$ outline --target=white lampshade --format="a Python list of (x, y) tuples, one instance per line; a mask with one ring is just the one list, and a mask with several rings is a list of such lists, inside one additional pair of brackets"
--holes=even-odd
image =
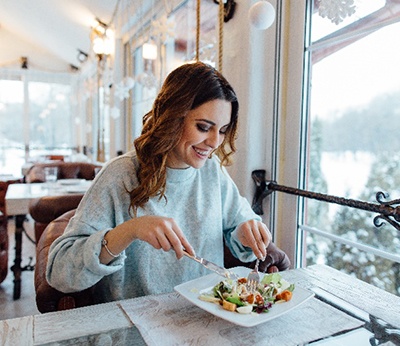
[(153, 43), (147, 42), (149, 43), (144, 43), (142, 49), (142, 53), (143, 59), (156, 60), (157, 58), (157, 46)]
[(96, 37), (93, 41), (93, 51), (97, 54), (103, 54), (105, 50), (105, 43), (102, 37)]
[(275, 10), (273, 6), (267, 1), (259, 1), (253, 4), (249, 10), (249, 19), (252, 26), (259, 30), (264, 30), (270, 27), (273, 23), (275, 19)]
[(92, 47), (95, 54), (100, 55), (111, 55), (114, 49), (114, 31), (109, 28), (103, 31), (105, 32), (100, 32), (98, 28), (92, 30)]

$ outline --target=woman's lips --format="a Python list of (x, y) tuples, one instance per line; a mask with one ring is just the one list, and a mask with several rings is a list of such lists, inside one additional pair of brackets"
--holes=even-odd
[(193, 147), (194, 151), (199, 155), (202, 157), (207, 157), (209, 153), (209, 150), (203, 150), (199, 148)]

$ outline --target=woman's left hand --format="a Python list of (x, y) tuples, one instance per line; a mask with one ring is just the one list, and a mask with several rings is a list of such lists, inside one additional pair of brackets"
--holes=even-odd
[(270, 232), (265, 224), (259, 221), (255, 220), (250, 220), (240, 224), (238, 227), (238, 237), (243, 246), (251, 247), (254, 253), (257, 258), (263, 259), (266, 257), (267, 253), (266, 249), (272, 240), (272, 236)]

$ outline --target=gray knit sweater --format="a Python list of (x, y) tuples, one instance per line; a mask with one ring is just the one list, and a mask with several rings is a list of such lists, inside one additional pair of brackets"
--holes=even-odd
[[(199, 264), (185, 257), (177, 261), (174, 251), (157, 250), (144, 241), (136, 240), (124, 251), (123, 255), (106, 265), (99, 263), (99, 254), (101, 250), (101, 242), (106, 232), (132, 217), (129, 212), (130, 199), (128, 192), (137, 185), (136, 173), (138, 166), (135, 152), (130, 152), (109, 161), (95, 179), (80, 204), (75, 215), (71, 220), (64, 234), (52, 244), (49, 254), (47, 276), (50, 285), (63, 292), (79, 291), (95, 285), (96, 299), (98, 303), (172, 291), (174, 286), (210, 273)], [(168, 169), (167, 174), (166, 194), (167, 200), (152, 197), (144, 208), (138, 210), (138, 215), (155, 215), (173, 217), (198, 255), (223, 266), (223, 237), (228, 240), (228, 245), (238, 258), (246, 262), (255, 258), (250, 248), (243, 247), (238, 241), (235, 229), (240, 223), (252, 219), (261, 219), (252, 210), (247, 200), (240, 195), (236, 186), (224, 168), (220, 167), (218, 159), (212, 157), (199, 169)]]

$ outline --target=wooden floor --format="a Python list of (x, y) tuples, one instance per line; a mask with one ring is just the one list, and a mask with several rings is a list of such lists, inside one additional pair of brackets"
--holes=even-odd
[[(33, 271), (26, 271), (22, 272), (21, 293), (21, 299), (14, 301), (13, 298), (13, 274), (10, 269), (14, 262), (15, 253), (14, 244), (14, 222), (11, 218), (8, 223), (9, 245), (9, 261), (8, 265), (9, 269), (6, 279), (0, 284), (0, 320), (20, 317), (29, 315), (40, 314), (36, 307), (34, 287), (34, 275)], [(33, 257), (32, 263), (35, 263), (35, 245), (30, 242), (24, 234), (23, 238), (22, 249), (22, 266), (28, 265), (29, 257)], [(33, 224), (31, 219), (23, 225), (31, 237), (34, 237)]]

